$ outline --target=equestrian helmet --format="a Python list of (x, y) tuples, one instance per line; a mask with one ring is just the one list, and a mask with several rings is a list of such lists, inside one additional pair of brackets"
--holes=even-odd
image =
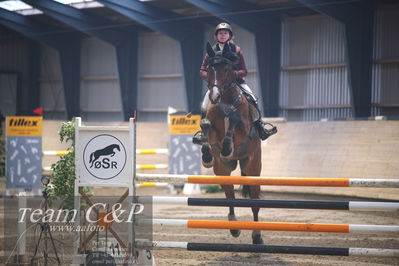
[(230, 38), (234, 37), (233, 36), (233, 31), (231, 25), (228, 23), (223, 22), (221, 23), (216, 26), (214, 35), (216, 36), (217, 35), (219, 30), (225, 30), (229, 31), (230, 35)]

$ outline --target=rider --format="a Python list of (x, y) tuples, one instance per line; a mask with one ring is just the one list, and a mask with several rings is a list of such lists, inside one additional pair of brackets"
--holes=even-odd
[[(243, 54), (239, 46), (235, 45), (232, 41), (233, 36), (233, 31), (231, 26), (227, 23), (222, 22), (216, 26), (214, 35), (217, 42), (213, 47), (214, 51), (219, 51), (223, 50), (224, 45), (230, 45), (230, 50), (235, 51), (240, 61), (234, 66), (235, 73), (237, 80), (237, 84), (245, 95), (246, 95), (252, 105), (254, 106), (258, 113), (258, 119), (253, 123), (258, 132), (259, 136), (263, 141), (278, 131), (274, 126), (271, 130), (267, 129), (261, 118), (261, 114), (259, 109), (258, 104), (257, 98), (249, 87), (245, 82), (245, 76), (247, 75), (247, 71), (244, 59)], [(206, 53), (200, 68), (200, 74), (203, 79), (207, 81), (208, 55)], [(203, 100), (201, 107), (201, 114), (202, 118), (201, 123), (203, 122), (209, 102), (209, 90), (208, 90)], [(203, 135), (201, 130), (194, 135), (193, 139), (193, 143), (200, 144), (207, 140)]]

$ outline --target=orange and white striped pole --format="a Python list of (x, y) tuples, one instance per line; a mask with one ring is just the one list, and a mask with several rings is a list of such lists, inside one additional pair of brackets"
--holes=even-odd
[(149, 174), (137, 173), (136, 177), (138, 181), (147, 182), (153, 181), (154, 182), (181, 183), (206, 184), (239, 185), (259, 185), (282, 186), (313, 186), (336, 187), (380, 187), (399, 188), (399, 179), (379, 179), (357, 178), (313, 178), (291, 177), (269, 177), (247, 176), (222, 176), (200, 175), (182, 175), (160, 174)]
[(399, 226), (383, 225), (368, 225), (346, 224), (331, 224), (309, 223), (270, 222), (237, 221), (225, 221), (203, 220), (190, 220), (168, 219), (153, 219), (151, 220), (139, 220), (137, 225), (144, 224), (151, 224), (155, 226), (180, 226), (195, 229), (218, 229), (241, 230), (255, 230), (278, 231), (289, 231), (312, 232), (346, 233), (385, 233), (390, 234), (395, 233), (399, 233)]

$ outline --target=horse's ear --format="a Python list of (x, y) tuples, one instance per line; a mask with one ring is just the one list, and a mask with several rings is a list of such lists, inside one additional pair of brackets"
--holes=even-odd
[(229, 43), (226, 42), (223, 48), (222, 54), (225, 55), (231, 51)]
[(213, 57), (215, 56), (215, 52), (209, 42), (207, 42), (206, 49), (207, 53), (209, 57)]

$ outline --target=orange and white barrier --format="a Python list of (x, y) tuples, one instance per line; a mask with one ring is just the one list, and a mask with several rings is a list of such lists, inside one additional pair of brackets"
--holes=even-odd
[(369, 225), (347, 224), (329, 224), (307, 223), (270, 222), (237, 221), (188, 220), (170, 219), (153, 219), (151, 220), (146, 220), (138, 221), (138, 224), (151, 224), (155, 226), (180, 226), (193, 229), (218, 229), (241, 230), (256, 230), (281, 231), (317, 232), (344, 233), (367, 233), (386, 234), (399, 233), (399, 226), (383, 225)]
[(269, 177), (247, 176), (221, 176), (199, 175), (182, 175), (160, 174), (149, 174), (137, 173), (136, 176), (137, 180), (145, 182), (150, 181), (158, 182), (179, 183), (205, 184), (238, 185), (259, 185), (282, 186), (313, 186), (336, 187), (378, 187), (399, 188), (399, 179), (378, 179), (356, 178), (313, 178), (291, 177)]

